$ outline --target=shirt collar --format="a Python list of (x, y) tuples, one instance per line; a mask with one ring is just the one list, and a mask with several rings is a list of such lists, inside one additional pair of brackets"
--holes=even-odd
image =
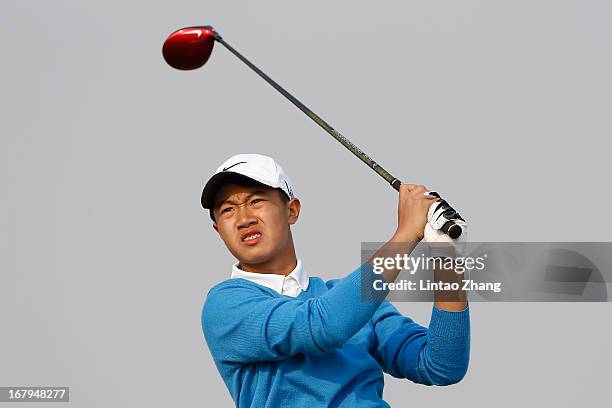
[(238, 268), (239, 261), (232, 265), (232, 269), (231, 278), (242, 278), (253, 282), (272, 289), (282, 295), (283, 285), (286, 279), (294, 279), (303, 291), (307, 290), (309, 283), (309, 279), (308, 274), (304, 268), (301, 261), (298, 257), (296, 266), (290, 274), (286, 276), (277, 274), (249, 272), (245, 271)]

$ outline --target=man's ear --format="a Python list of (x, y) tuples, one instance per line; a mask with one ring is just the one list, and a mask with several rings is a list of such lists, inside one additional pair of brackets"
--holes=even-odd
[(218, 226), (215, 220), (212, 225), (214, 229), (218, 234), (219, 232)]
[(288, 203), (289, 218), (288, 219), (289, 224), (292, 225), (296, 223), (299, 217), (301, 206), (300, 200), (296, 198), (292, 198)]

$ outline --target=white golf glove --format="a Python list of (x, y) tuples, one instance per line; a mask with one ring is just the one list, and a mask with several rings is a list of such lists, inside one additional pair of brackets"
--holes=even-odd
[[(429, 245), (433, 256), (452, 257), (463, 256), (467, 242), (467, 222), (444, 200), (440, 199), (430, 205), (428, 213), (428, 221), (425, 226), (424, 235), (424, 239)], [(462, 228), (463, 232), (457, 239), (453, 239), (440, 229), (450, 220)], [(435, 193), (428, 195), (437, 195)]]

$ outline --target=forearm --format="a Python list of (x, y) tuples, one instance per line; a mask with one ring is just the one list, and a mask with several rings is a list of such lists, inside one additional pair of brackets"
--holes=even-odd
[(441, 258), (445, 261), (436, 264), (436, 268), (434, 270), (434, 281), (452, 284), (456, 284), (457, 290), (436, 290), (434, 293), (434, 306), (435, 306), (442, 310), (451, 311), (461, 311), (467, 308), (467, 295), (465, 290), (462, 290), (463, 284), (463, 280), (464, 274), (455, 272), (454, 263), (450, 262), (448, 258)]
[[(380, 248), (368, 261), (369, 265), (374, 265), (374, 258), (393, 258), (397, 255), (403, 256), (405, 254), (410, 255), (419, 242), (421, 240), (413, 235), (403, 234), (396, 232), (391, 239)], [(387, 283), (391, 283), (395, 281), (402, 270), (398, 268), (395, 267), (391, 268), (386, 268), (381, 275)]]
[(470, 323), (466, 292), (462, 288), (462, 280), (464, 275), (456, 272), (453, 262), (448, 258), (441, 258), (442, 262), (434, 269), (434, 281), (457, 285), (458, 290), (435, 290), (434, 295), (434, 307), (432, 311), (432, 316), (428, 331), (428, 341), (426, 347), (422, 350), (419, 362), (419, 370), (424, 384), (449, 385), (460, 381), (466, 374), (469, 362), (470, 340)]

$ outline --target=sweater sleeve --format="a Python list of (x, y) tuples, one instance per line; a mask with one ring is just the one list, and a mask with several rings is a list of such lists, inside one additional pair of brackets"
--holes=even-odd
[(384, 301), (372, 318), (375, 336), (375, 340), (372, 350), (372, 354), (379, 362), (384, 371), (397, 378), (406, 378), (416, 383), (428, 385), (449, 385), (459, 382), (466, 374), (469, 362), (470, 342), (469, 306), (461, 312), (445, 311), (434, 306), (432, 312), (429, 328), (421, 326), (408, 317), (404, 316), (388, 301)]
[(254, 283), (237, 279), (230, 279), (212, 288), (209, 292), (202, 311), (202, 326), (207, 344), (215, 360), (222, 362), (248, 363), (260, 361), (273, 361), (285, 359), (299, 353), (308, 353), (321, 356), (342, 345), (366, 324), (389, 291), (387, 290), (374, 294), (370, 291), (364, 291), (364, 298), (362, 302), (361, 282), (362, 272), (370, 283), (374, 276), (370, 263), (365, 263), (337, 283), (322, 296), (305, 300), (271, 294)]

